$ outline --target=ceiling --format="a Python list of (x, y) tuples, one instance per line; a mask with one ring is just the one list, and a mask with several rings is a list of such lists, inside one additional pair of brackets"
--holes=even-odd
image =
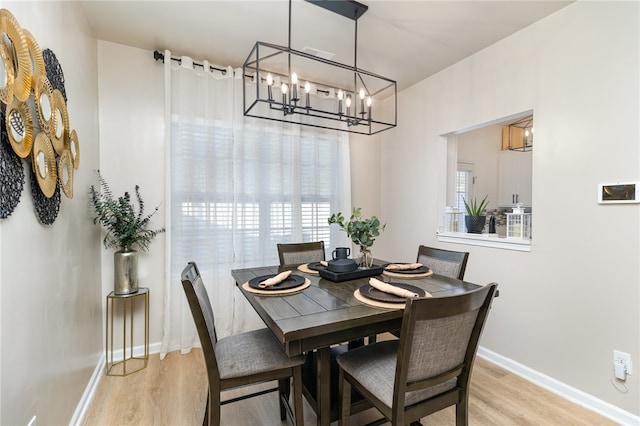
[[(468, 1), (450, 0), (440, 1), (360, 0), (370, 8), (358, 21), (357, 67), (397, 81), (400, 91), (510, 35), (573, 2), (549, 0)], [(171, 50), (173, 56), (190, 56), (197, 61), (205, 60), (223, 66), (241, 67), (254, 44), (259, 41), (288, 46), (289, 1), (282, 0), (147, 1), (80, 0), (95, 38), (150, 50)], [(335, 54), (331, 60), (354, 66), (355, 21), (301, 0), (292, 0), (291, 47), (300, 51), (307, 47)]]

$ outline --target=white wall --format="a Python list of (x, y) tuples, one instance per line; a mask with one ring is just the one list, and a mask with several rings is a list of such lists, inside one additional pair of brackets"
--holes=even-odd
[(0, 222), (0, 299), (1, 325), (0, 342), (1, 354), (0, 425), (27, 425), (35, 414), (37, 424), (68, 424), (94, 370), (101, 358), (103, 348), (101, 270), (99, 229), (92, 224), (88, 201), (88, 186), (93, 183), (92, 170), (98, 166), (98, 121), (96, 41), (92, 37), (79, 4), (74, 2), (47, 2), (3, 1), (1, 6), (9, 10), (23, 27), (33, 34), (42, 50), (49, 48), (55, 53), (64, 73), (70, 126), (77, 130), (80, 147), (80, 168), (74, 173), (74, 199), (67, 199), (63, 194), (57, 220), (51, 225), (41, 225), (35, 214), (28, 177), (17, 208), (10, 217)]
[[(465, 279), (478, 283), (499, 282), (501, 296), (496, 300), (481, 344), (490, 350), (638, 416), (640, 412), (639, 372), (637, 367), (627, 381), (628, 393), (621, 393), (612, 386), (612, 349), (630, 352), (634, 366), (640, 366), (640, 267), (640, 205), (597, 205), (596, 190), (598, 182), (640, 180), (639, 85), (640, 67), (639, 6), (638, 2), (576, 2), (545, 19), (400, 93), (398, 106), (399, 126), (382, 135), (381, 215), (388, 223), (384, 244), (373, 247), (377, 256), (400, 260), (413, 259), (419, 244), (471, 252)], [(530, 254), (465, 245), (438, 243), (434, 232), (445, 207), (446, 140), (440, 135), (474, 126), (526, 110), (535, 111), (536, 142), (533, 154), (533, 194), (535, 234)], [(421, 195), (408, 191), (393, 191), (405, 187), (413, 187)]]
[[(350, 134), (350, 157), (351, 179), (351, 190), (352, 208), (360, 207), (365, 217), (370, 217), (374, 215), (379, 216), (382, 210), (380, 203), (379, 190), (381, 183), (381, 175), (379, 172), (381, 165), (381, 152), (380, 148), (381, 138), (379, 134), (369, 136), (357, 134)], [(376, 240), (375, 246), (383, 244), (386, 237), (384, 230)], [(356, 245), (352, 245), (352, 254), (357, 255), (360, 251)], [(373, 251), (374, 257), (378, 254)]]
[[(132, 195), (136, 184), (140, 186), (140, 192), (145, 204), (145, 212), (149, 213), (157, 206), (161, 207), (151, 222), (150, 229), (157, 229), (165, 226), (165, 186), (164, 80), (162, 63), (155, 62), (151, 51), (128, 47), (108, 42), (98, 41), (98, 50), (100, 114), (100, 173), (108, 181), (114, 193), (119, 195), (128, 190)], [(149, 288), (150, 306), (149, 330), (151, 343), (160, 343), (163, 333), (163, 306), (165, 271), (165, 246), (166, 234), (160, 234), (152, 241), (148, 252), (139, 251), (138, 270), (139, 286)], [(113, 257), (115, 250), (102, 248), (102, 292), (106, 294), (113, 290)], [(134, 341), (134, 346), (142, 345), (142, 334), (140, 340)]]
[(494, 209), (498, 207), (498, 184), (499, 180), (498, 169), (498, 158), (501, 148), (502, 125), (491, 125), (469, 132), (467, 132), (457, 135), (457, 150), (458, 154), (457, 161), (467, 163), (473, 164), (475, 181), (474, 185), (475, 197), (479, 203), (486, 195), (488, 202), (487, 209)]

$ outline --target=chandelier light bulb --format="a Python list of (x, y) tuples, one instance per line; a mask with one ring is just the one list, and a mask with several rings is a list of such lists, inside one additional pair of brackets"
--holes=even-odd
[(361, 88), (359, 92), (359, 96), (362, 101), (365, 97), (365, 92), (363, 88)]
[(345, 104), (346, 102), (346, 107), (349, 108), (351, 107), (351, 96), (347, 96), (346, 99)]
[(344, 97), (344, 93), (342, 89), (339, 89), (337, 94), (338, 100), (342, 101)]
[(294, 71), (291, 76), (291, 84), (295, 85), (296, 84), (298, 83), (298, 78), (296, 73)]
[(286, 94), (288, 90), (288, 85), (287, 87), (286, 83), (282, 83), (281, 87), (281, 91), (283, 95), (287, 95)]
[(368, 98), (367, 96), (366, 105), (369, 107), (371, 107), (372, 103), (372, 98), (369, 96)]
[(268, 101), (271, 102), (273, 101), (272, 87), (274, 82), (271, 73), (268, 73), (266, 77), (267, 89), (268, 97)]
[(309, 82), (310, 81), (307, 81), (304, 86), (305, 91), (305, 95), (306, 107), (307, 109), (311, 108), (310, 95), (311, 86)]

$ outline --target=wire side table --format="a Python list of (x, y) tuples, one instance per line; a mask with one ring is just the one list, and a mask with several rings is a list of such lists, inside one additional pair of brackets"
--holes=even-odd
[[(140, 287), (136, 293), (121, 295), (117, 295), (113, 291), (106, 296), (106, 343), (105, 347), (106, 357), (106, 369), (105, 374), (115, 376), (126, 376), (147, 367), (149, 356), (149, 289)], [(134, 356), (133, 350), (134, 336), (134, 315), (136, 303), (141, 297), (144, 304), (144, 356)], [(114, 362), (114, 314), (116, 302), (119, 302), (121, 307), (123, 327), (122, 332), (123, 343), (122, 348), (122, 358)]]

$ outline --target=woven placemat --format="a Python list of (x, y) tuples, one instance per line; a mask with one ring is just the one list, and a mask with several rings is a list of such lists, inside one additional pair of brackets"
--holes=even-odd
[(390, 277), (401, 278), (409, 279), (416, 278), (421, 278), (429, 276), (433, 274), (433, 273), (432, 269), (427, 272), (419, 274), (408, 274), (396, 273), (389, 271), (384, 270), (382, 274)]
[(319, 275), (319, 271), (313, 270), (308, 267), (308, 263), (304, 264), (302, 264), (297, 267), (297, 269), (301, 272), (312, 275)]
[(250, 286), (248, 282), (245, 282), (242, 286), (243, 289), (251, 293), (270, 296), (283, 295), (289, 294), (301, 291), (309, 287), (311, 283), (309, 279), (305, 278), (304, 284), (297, 287), (292, 288), (278, 291), (279, 290), (266, 290), (256, 289)]
[(362, 295), (358, 288), (354, 292), (354, 296), (356, 299), (364, 304), (375, 307), (391, 309), (404, 309), (406, 303), (390, 303), (382, 302), (374, 300)]

